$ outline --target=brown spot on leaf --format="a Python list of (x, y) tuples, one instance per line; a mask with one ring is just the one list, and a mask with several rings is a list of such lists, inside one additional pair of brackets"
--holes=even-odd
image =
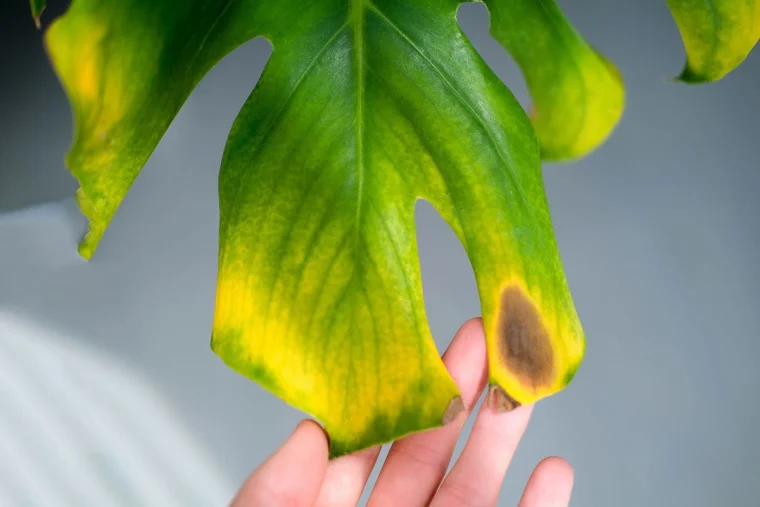
[(494, 410), (498, 412), (509, 412), (521, 406), (521, 404), (512, 398), (498, 385), (493, 385), (490, 389), (488, 397), (488, 405)]
[(547, 331), (542, 322), (539, 314), (534, 305), (523, 293), (518, 287), (511, 286), (505, 289), (502, 294), (498, 328), (501, 354), (507, 368), (512, 374), (516, 375), (525, 386), (537, 387), (550, 384), (555, 376), (552, 345)]
[(457, 416), (465, 410), (465, 406), (463, 400), (461, 396), (455, 396), (449, 403), (443, 415), (442, 420), (443, 425), (446, 425), (453, 421)]

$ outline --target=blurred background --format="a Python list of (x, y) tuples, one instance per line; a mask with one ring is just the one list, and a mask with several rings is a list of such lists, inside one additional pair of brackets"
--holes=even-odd
[[(86, 225), (71, 198), (77, 186), (62, 162), (73, 133), (67, 101), (49, 65), (24, 0), (5, 0), (0, 8), (0, 444), (0, 505), (224, 505), (247, 475), (290, 433), (303, 415), (225, 367), (209, 349), (217, 260), (217, 173), (228, 129), (271, 54), (267, 41), (253, 40), (224, 59), (196, 88), (136, 182), (90, 263), (79, 258), (75, 247)], [(617, 130), (605, 145), (582, 161), (544, 167), (545, 180), (562, 257), (588, 341), (586, 360), (569, 389), (539, 404), (503, 488), (499, 505), (514, 505), (533, 466), (545, 455), (561, 455), (571, 462), (577, 474), (573, 505), (594, 507), (755, 505), (760, 494), (760, 401), (760, 264), (756, 261), (760, 238), (760, 145), (756, 123), (760, 109), (760, 51), (720, 83), (692, 87), (667, 81), (682, 69), (684, 55), (680, 37), (663, 0), (559, 0), (574, 25), (619, 67), (627, 83), (627, 110)], [(441, 352), (462, 323), (480, 312), (470, 264), (455, 236), (429, 206), (418, 207), (419, 241), (428, 316)], [(483, 5), (467, 4), (460, 9), (460, 23), (479, 51), (525, 105), (529, 102), (520, 74), (504, 50), (487, 34), (488, 16)], [(66, 2), (51, 2), (42, 24), (64, 10)]]

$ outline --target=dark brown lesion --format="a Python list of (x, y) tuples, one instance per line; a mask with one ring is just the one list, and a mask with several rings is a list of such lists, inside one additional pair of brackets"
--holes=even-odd
[(523, 385), (533, 389), (551, 384), (555, 376), (554, 361), (554, 353), (549, 335), (535, 306), (524, 294), (520, 288), (511, 285), (502, 292), (498, 326), (499, 347), (501, 356), (507, 369), (520, 380)]

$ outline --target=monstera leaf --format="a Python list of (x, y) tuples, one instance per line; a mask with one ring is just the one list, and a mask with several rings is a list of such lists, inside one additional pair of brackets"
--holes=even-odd
[(619, 120), (624, 108), (624, 89), (621, 77), (616, 68), (586, 43), (572, 27), (554, 2), (545, 0), (485, 0), (491, 16), (491, 33), (513, 56), (524, 72), (534, 103), (532, 116), (536, 133), (541, 145), (542, 158), (559, 160), (583, 156), (601, 144), (611, 132)]
[(745, 59), (760, 37), (760, 0), (668, 0), (668, 4), (679, 28), (687, 53), (687, 63), (679, 78), (686, 82), (698, 83), (718, 80), (734, 69)]
[(273, 43), (273, 56), (231, 129), (219, 173), (220, 247), (212, 349), (231, 367), (322, 422), (329, 434), (333, 457), (446, 423), (463, 407), (458, 391), (438, 356), (426, 322), (414, 226), (414, 202), (424, 198), (436, 208), (460, 238), (475, 270), (489, 354), (490, 402), (499, 410), (534, 402), (567, 386), (582, 360), (585, 341), (561, 266), (541, 178), (539, 157), (564, 158), (582, 155), (603, 141), (619, 118), (624, 101), (618, 73), (571, 28), (554, 3), (547, 0), (487, 0), (494, 35), (515, 57), (525, 73), (535, 104), (535, 130), (515, 99), (474, 50), (455, 22), (459, 0), (185, 0), (74, 0), (68, 12), (52, 24), (44, 35), (51, 60), (69, 96), (75, 119), (75, 139), (66, 163), (81, 184), (76, 198), (90, 225), (79, 251), (89, 259), (135, 178), (195, 85), (225, 54), (259, 35)]

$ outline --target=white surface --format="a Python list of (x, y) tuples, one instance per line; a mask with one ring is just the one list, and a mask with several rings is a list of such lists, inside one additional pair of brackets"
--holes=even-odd
[(235, 489), (224, 479), (207, 454), (175, 413), (150, 385), (118, 361), (88, 349), (70, 338), (0, 308), (0, 506), (67, 507), (153, 506), (178, 507), (224, 505), (231, 497)]

